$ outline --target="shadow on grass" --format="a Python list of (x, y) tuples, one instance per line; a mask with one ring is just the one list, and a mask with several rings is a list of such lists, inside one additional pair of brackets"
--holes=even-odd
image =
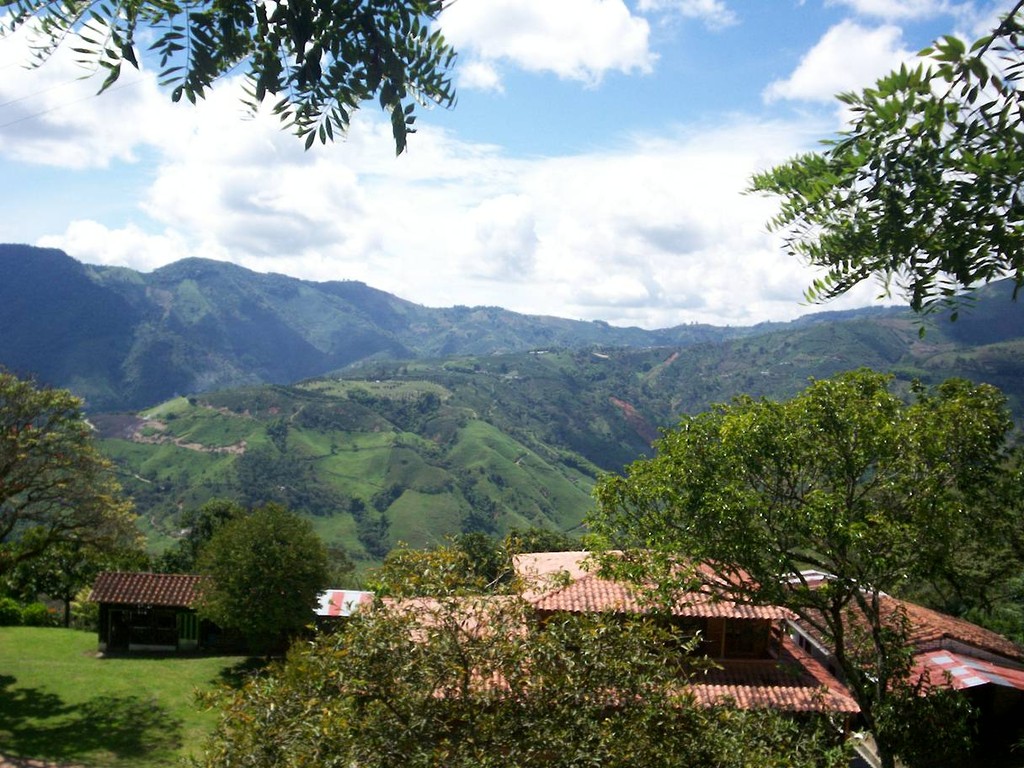
[(182, 722), (153, 700), (142, 696), (97, 696), (81, 704), (69, 705), (56, 695), (33, 688), (16, 688), (16, 678), (0, 674), (0, 741), (6, 754), (62, 761), (82, 760), (91, 755), (104, 754), (122, 760), (139, 759), (176, 750), (181, 744)]
[(249, 657), (223, 669), (214, 682), (235, 689), (241, 688), (248, 680), (261, 674), (272, 664), (273, 660), (262, 657)]

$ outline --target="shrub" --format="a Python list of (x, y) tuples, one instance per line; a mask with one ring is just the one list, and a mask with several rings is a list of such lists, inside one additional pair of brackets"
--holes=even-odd
[(8, 597), (0, 598), (0, 626), (15, 626), (22, 624), (22, 611), (20, 605), (12, 598)]
[(26, 626), (42, 627), (49, 626), (55, 626), (57, 622), (55, 616), (45, 604), (37, 602), (28, 605), (23, 608), (21, 614), (22, 623)]
[(99, 604), (88, 600), (90, 588), (85, 586), (76, 596), (71, 605), (71, 623), (74, 628), (89, 631), (96, 631), (99, 623)]

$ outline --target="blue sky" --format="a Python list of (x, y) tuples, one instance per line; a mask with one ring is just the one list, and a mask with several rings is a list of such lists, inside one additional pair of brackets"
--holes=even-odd
[[(62, 248), (80, 261), (150, 270), (180, 258), (198, 256), (312, 280), (356, 279), (427, 306), (496, 305), (518, 311), (655, 328), (693, 322), (737, 325), (788, 319), (818, 308), (803, 305), (802, 294), (814, 273), (785, 255), (764, 226), (776, 203), (742, 193), (751, 174), (808, 149), (843, 126), (836, 92), (866, 86), (943, 33), (978, 37), (1008, 3), (944, 0), (455, 0), (439, 22), (460, 55), (454, 72), (460, 97), (456, 109), (421, 112), (408, 153), (395, 159), (387, 123), (371, 105), (358, 112), (349, 135), (341, 142), (307, 152), (269, 116), (247, 117), (238, 99), (238, 82), (226, 81), (196, 107), (175, 104), (156, 86), (152, 71), (130, 72), (104, 96), (66, 52), (29, 71), (24, 34), (0, 40), (0, 242), (23, 242)], [(832, 307), (859, 306), (874, 302), (879, 287), (868, 284)]]

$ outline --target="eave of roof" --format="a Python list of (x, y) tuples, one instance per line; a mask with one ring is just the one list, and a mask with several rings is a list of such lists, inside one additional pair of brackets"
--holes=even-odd
[(89, 598), (92, 602), (123, 605), (146, 605), (189, 608), (194, 607), (200, 596), (202, 584), (208, 577), (192, 574), (105, 572), (98, 574)]
[[(883, 616), (895, 616), (899, 610), (905, 611), (909, 626), (907, 643), (918, 652), (941, 649), (953, 644), (1002, 657), (1018, 663), (1024, 663), (1024, 649), (997, 633), (962, 619), (954, 617), (884, 594), (881, 605)], [(831, 646), (824, 637), (805, 621), (795, 621), (802, 631), (809, 636), (825, 650)]]

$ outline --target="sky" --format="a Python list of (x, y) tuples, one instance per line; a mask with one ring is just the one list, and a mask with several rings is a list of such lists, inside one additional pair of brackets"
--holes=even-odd
[[(459, 99), (454, 109), (421, 110), (406, 153), (396, 158), (387, 118), (371, 103), (358, 110), (346, 138), (308, 151), (269, 114), (249, 115), (241, 103), (239, 79), (222, 81), (199, 105), (173, 104), (150, 69), (126, 70), (118, 84), (97, 97), (98, 84), (66, 48), (37, 69), (26, 68), (30, 41), (22, 32), (0, 39), (0, 241), (57, 247), (84, 263), (123, 266), (146, 272), (185, 257), (210, 258), (313, 281), (356, 280), (430, 307), (490, 305), (528, 313), (656, 328), (692, 323), (739, 325), (786, 320), (824, 308), (804, 303), (803, 292), (816, 273), (783, 251), (779, 237), (765, 227), (779, 201), (745, 193), (751, 175), (811, 149), (843, 127), (844, 115), (835, 93), (866, 87), (944, 33), (972, 40), (989, 29), (1008, 2), (940, 0), (454, 0), (437, 22), (459, 54), (453, 72)], [(866, 283), (824, 310), (878, 304), (879, 285)]]

